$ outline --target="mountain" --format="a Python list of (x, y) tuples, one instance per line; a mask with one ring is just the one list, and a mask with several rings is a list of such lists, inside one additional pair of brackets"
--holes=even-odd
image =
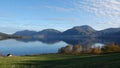
[(120, 28), (109, 28), (104, 30), (98, 31), (92, 35), (96, 35), (98, 37), (113, 37), (118, 36), (116, 37), (120, 36)]
[(37, 32), (34, 37), (39, 38), (45, 38), (43, 39), (48, 38), (54, 38), (52, 39), (56, 38), (55, 39), (62, 33), (60, 31), (53, 29), (44, 29), (44, 30)]
[(3, 33), (0, 32), (0, 40), (10, 38), (14, 37), (14, 36)]
[(32, 36), (36, 34), (37, 32), (36, 31), (24, 30), (23, 31), (19, 31), (13, 34), (15, 36)]
[(62, 33), (60, 31), (53, 29), (47, 29), (43, 30), (37, 33), (37, 35), (42, 35), (49, 36), (60, 35)]
[(93, 33), (94, 32), (96, 32), (96, 30), (95, 30), (91, 27), (87, 25), (83, 25), (85, 26), (77, 26), (67, 30), (62, 33), (62, 35), (89, 35)]
[(0, 36), (8, 36), (8, 34), (2, 33), (0, 31)]
[(114, 35), (119, 36), (120, 36), (120, 31), (116, 32), (115, 31)]
[(29, 36), (33, 38), (48, 39), (46, 38), (59, 39), (72, 39), (70, 38), (78, 39), (84, 37), (94, 37), (99, 38), (108, 37), (106, 38), (110, 37), (114, 37), (115, 38), (120, 37), (120, 28), (110, 28), (99, 31), (97, 31), (91, 27), (87, 25), (82, 25), (84, 26), (76, 26), (63, 32), (57, 31), (59, 30), (51, 29), (45, 29), (41, 31), (38, 32), (34, 31), (27, 30), (19, 31), (13, 34), (15, 36)]
[[(75, 35), (74, 36), (79, 35), (80, 37), (83, 36), (88, 36), (93, 33), (97, 31), (95, 30), (91, 27), (87, 25), (83, 25), (85, 26), (77, 26), (67, 30), (63, 32), (57, 31), (59, 30), (51, 29), (45, 29), (43, 30), (38, 32), (34, 31), (25, 30), (23, 31), (19, 31), (13, 34), (13, 35), (18, 36), (30, 36), (36, 38), (60, 38), (58, 39), (63, 38), (61, 39), (66, 38), (70, 38), (66, 36), (69, 35), (73, 35), (71, 36)], [(75, 37), (73, 37), (73, 38), (74, 38)]]
[(57, 30), (53, 29), (44, 29), (46, 30), (39, 31), (39, 32), (27, 30), (19, 31), (13, 34), (15, 36), (28, 36), (34, 38), (41, 38), (50, 37), (50, 36), (54, 37), (61, 34), (61, 32)]

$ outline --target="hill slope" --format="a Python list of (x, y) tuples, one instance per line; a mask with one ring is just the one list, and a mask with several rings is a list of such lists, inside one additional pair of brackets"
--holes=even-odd
[(92, 27), (85, 25), (83, 26), (77, 26), (67, 30), (62, 33), (62, 35), (89, 35), (93, 33), (94, 32), (95, 32), (97, 31), (92, 28)]

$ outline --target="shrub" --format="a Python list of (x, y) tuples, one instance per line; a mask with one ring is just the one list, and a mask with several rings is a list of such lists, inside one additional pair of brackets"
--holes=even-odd
[(95, 48), (91, 48), (91, 52), (89, 53), (94, 54), (100, 54), (101, 52), (101, 48), (99, 47), (93, 47)]
[(72, 51), (73, 54), (77, 54), (81, 53), (82, 49), (82, 46), (78, 45), (74, 45), (76, 46), (73, 46)]
[(102, 49), (103, 53), (109, 53), (116, 52), (120, 52), (120, 46), (116, 44), (112, 43), (113, 44), (108, 44), (103, 47)]
[(72, 51), (72, 47), (69, 45), (65, 46), (67, 47), (62, 47), (59, 51), (59, 53), (66, 54), (70, 54)]
[(76, 45), (72, 46), (68, 45), (64, 47), (63, 46), (60, 50), (59, 48), (59, 53), (66, 54), (82, 54), (80, 53), (84, 54), (88, 53), (86, 54), (95, 54), (106, 53), (119, 52), (120, 52), (120, 46), (116, 44), (112, 43), (113, 44), (107, 44), (101, 48), (102, 47), (97, 47), (91, 48), (90, 46), (86, 46), (84, 49), (81, 45)]

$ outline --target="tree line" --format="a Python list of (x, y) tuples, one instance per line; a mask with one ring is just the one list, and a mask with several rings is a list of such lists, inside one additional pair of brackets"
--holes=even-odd
[(89, 46), (84, 47), (81, 45), (73, 45), (75, 46), (68, 45), (59, 49), (59, 53), (62, 54), (96, 54), (109, 53), (113, 53), (120, 52), (120, 45), (113, 43), (109, 43), (111, 44), (105, 44), (104, 46), (100, 47), (93, 47), (93, 48)]

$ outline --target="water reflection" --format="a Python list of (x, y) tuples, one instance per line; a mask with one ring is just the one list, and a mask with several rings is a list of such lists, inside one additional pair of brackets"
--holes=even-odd
[(29, 42), (33, 42), (37, 41), (47, 44), (55, 44), (60, 42), (61, 41), (62, 41), (68, 44), (73, 45), (80, 45), (85, 46), (90, 45), (88, 46), (93, 45), (97, 43), (101, 44), (114, 43), (120, 44), (120, 43), (119, 39), (116, 39), (106, 38), (107, 39), (103, 38), (105, 39), (99, 38), (100, 39), (96, 38), (81, 38), (73, 39), (75, 38), (67, 39), (65, 38), (61, 39), (57, 38), (59, 39), (53, 38), (45, 38), (41, 39), (37, 38), (31, 38), (27, 39), (16, 39), (17, 41), (26, 42), (26, 43)]
[(66, 46), (67, 44), (61, 41), (59, 43), (51, 44), (46, 44), (39, 41), (29, 42), (26, 43), (24, 42), (17, 41), (13, 39), (7, 39), (9, 40), (4, 40), (0, 41), (0, 54), (5, 55), (6, 57), (7, 54), (20, 55), (26, 55), (41, 54), (56, 53), (58, 52), (58, 48), (59, 49), (62, 47)]
[(0, 43), (0, 54), (1, 54), (5, 55), (11, 53), (9, 54), (20, 55), (24, 55), (39, 54), (53, 53), (57, 53), (59, 49), (62, 49), (60, 48), (64, 47), (68, 45), (71, 45), (73, 47), (75, 45), (80, 45), (80, 48), (81, 46), (83, 50), (86, 46), (87, 48), (94, 47), (100, 47), (104, 45), (105, 44), (110, 43), (114, 43), (112, 42), (119, 44), (120, 44), (120, 41), (117, 39), (106, 39), (90, 38), (76, 38), (78, 39), (74, 38), (69, 39), (63, 38), (65, 39), (56, 38), (58, 39), (54, 38), (46, 38), (42, 39), (36, 38), (30, 38), (28, 39), (18, 39), (12, 40), (14, 39), (9, 40), (11, 39), (7, 40), (1, 40)]

